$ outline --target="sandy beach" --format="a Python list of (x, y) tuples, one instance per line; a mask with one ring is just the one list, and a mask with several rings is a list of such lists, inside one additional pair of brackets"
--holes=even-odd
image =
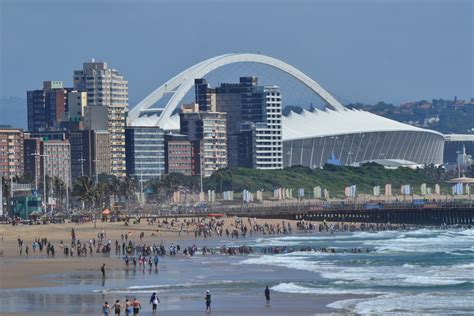
[[(143, 243), (149, 244), (173, 242), (181, 240), (193, 240), (195, 235), (192, 231), (179, 233), (178, 228), (159, 227), (155, 224), (150, 226), (144, 219), (139, 224), (131, 224), (125, 227), (124, 222), (105, 222), (97, 221), (95, 226), (93, 222), (38, 225), (22, 225), (18, 226), (0, 225), (0, 251), (3, 251), (3, 255), (0, 259), (0, 288), (24, 288), (54, 285), (42, 278), (46, 274), (57, 273), (80, 272), (88, 271), (93, 272), (98, 272), (101, 265), (105, 262), (108, 269), (118, 269), (123, 266), (122, 262), (112, 257), (95, 254), (91, 257), (64, 257), (63, 253), (58, 253), (55, 258), (48, 258), (44, 251), (41, 255), (37, 249), (34, 254), (31, 245), (37, 237), (45, 237), (56, 246), (62, 241), (70, 244), (71, 236), (71, 230), (74, 229), (78, 240), (87, 241), (93, 238), (97, 239), (97, 233), (104, 230), (111, 241), (121, 240), (121, 234), (129, 234), (131, 240), (137, 241), (140, 233), (144, 232)], [(20, 256), (17, 238), (23, 239), (30, 249), (28, 257), (25, 252)], [(257, 219), (258, 224), (281, 224), (281, 220), (267, 219), (263, 220)], [(224, 228), (234, 229), (234, 218), (226, 218)], [(297, 221), (285, 221), (290, 223), (295, 227)], [(240, 219), (246, 223), (247, 218)], [(185, 218), (179, 218), (181, 223)], [(169, 222), (173, 218), (168, 218)]]
[[(40, 254), (38, 250), (34, 254), (31, 248), (31, 243), (38, 237), (46, 237), (52, 244), (57, 245), (62, 241), (70, 244), (71, 234), (71, 229), (74, 229), (78, 240), (85, 241), (97, 237), (98, 232), (105, 231), (108, 239), (114, 242), (121, 239), (121, 234), (128, 234), (131, 240), (138, 241), (140, 233), (144, 233), (143, 243), (149, 244), (160, 243), (168, 244), (174, 242), (188, 245), (193, 242), (201, 244), (221, 239), (214, 236), (204, 241), (202, 236), (195, 239), (193, 231), (179, 233), (178, 228), (168, 227), (159, 227), (155, 224), (150, 226), (146, 221), (142, 220), (140, 224), (132, 224), (125, 226), (123, 222), (101, 222), (81, 224), (74, 223), (22, 226), (0, 226), (1, 249), (4, 255), (0, 260), (0, 288), (24, 291), (42, 289), (39, 294), (28, 294), (31, 300), (53, 305), (57, 298), (64, 294), (48, 294), (49, 290), (68, 281), (71, 275), (77, 275), (88, 283), (97, 283), (93, 279), (100, 279), (100, 266), (105, 262), (107, 269), (107, 274), (121, 274), (124, 270), (124, 262), (115, 256), (105, 256), (100, 253), (94, 253), (92, 257), (66, 257), (60, 250), (54, 258), (48, 258), (44, 251)], [(332, 312), (325, 306), (336, 299), (329, 296), (321, 296), (317, 298), (307, 295), (302, 295), (279, 293), (273, 293), (274, 300), (270, 308), (264, 305), (261, 297), (242, 292), (221, 295), (214, 305), (218, 315), (291, 315), (312, 315), (316, 312), (321, 313)], [(165, 315), (202, 315), (202, 298), (197, 294), (184, 293), (178, 297), (168, 297), (163, 293), (162, 301), (169, 307)], [(55, 314), (54, 307), (46, 313), (33, 311), (25, 313), (21, 312), (6, 313), (5, 315), (61, 315), (62, 313)], [(20, 255), (17, 238), (21, 238), (30, 247), (29, 256), (26, 256), (25, 251)], [(97, 304), (104, 299), (111, 301), (114, 294), (105, 292), (91, 302)], [(223, 228), (233, 229), (235, 218), (226, 218)], [(258, 224), (281, 224), (281, 220), (256, 220)], [(175, 263), (170, 258), (171, 266), (165, 264), (163, 269), (168, 270), (174, 269)], [(245, 267), (235, 267), (237, 280), (241, 268), (244, 273)], [(68, 315), (81, 315), (85, 314), (72, 312)], [(296, 229), (296, 222), (292, 221), (291, 225)], [(218, 263), (216, 268), (221, 268), (222, 264)], [(148, 315), (146, 310), (140, 315)], [(241, 222), (246, 222), (247, 218), (243, 218)], [(239, 301), (246, 303), (235, 305)], [(211, 284), (216, 281), (209, 280)], [(186, 308), (181, 307), (186, 303)], [(177, 308), (172, 306), (182, 306)]]

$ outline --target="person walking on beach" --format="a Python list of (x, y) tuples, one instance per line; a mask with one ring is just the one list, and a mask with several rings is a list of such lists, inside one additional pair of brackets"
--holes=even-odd
[(209, 290), (207, 290), (206, 293), (204, 300), (205, 300), (206, 306), (206, 312), (211, 312), (211, 294)]
[(104, 280), (106, 278), (105, 271), (105, 264), (104, 262), (100, 270), (102, 273), (102, 279)]
[(102, 306), (102, 312), (103, 316), (109, 316), (110, 312), (110, 305), (109, 307), (108, 302), (104, 302), (106, 303)]
[(151, 297), (150, 300), (150, 304), (152, 304), (152, 312), (155, 313), (156, 313), (157, 309), (158, 303), (160, 303), (160, 301), (156, 293), (157, 292), (154, 292)]
[(122, 305), (121, 305), (119, 300), (116, 300), (115, 304), (112, 307), (112, 308), (114, 311), (115, 316), (120, 316), (122, 308)]
[(131, 302), (127, 299), (126, 298), (125, 305), (125, 316), (130, 316), (132, 313), (132, 306)]
[(139, 313), (141, 309), (141, 304), (135, 297), (132, 303), (133, 311), (133, 315), (135, 316), (139, 315)]
[(270, 303), (270, 290), (267, 284), (265, 291), (264, 292), (264, 293), (266, 300), (267, 307)]

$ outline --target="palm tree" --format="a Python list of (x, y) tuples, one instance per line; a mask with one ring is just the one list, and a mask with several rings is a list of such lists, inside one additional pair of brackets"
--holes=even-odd
[(121, 194), (121, 186), (120, 179), (115, 176), (110, 176), (108, 179), (107, 186), (107, 190), (109, 193), (112, 198), (113, 196), (114, 201), (116, 201), (118, 196)]
[(120, 181), (120, 191), (121, 195), (125, 197), (127, 200), (128, 208), (130, 211), (130, 208), (131, 200), (135, 197), (135, 193), (137, 188), (137, 182), (136, 178), (131, 178), (133, 177), (125, 176), (127, 177), (123, 177)]
[(58, 202), (58, 206), (61, 210), (63, 205), (63, 200), (65, 193), (65, 183), (60, 178), (56, 177), (54, 177), (53, 180), (53, 188), (56, 198), (56, 199)]
[(88, 176), (78, 177), (74, 183), (72, 195), (76, 197), (83, 202), (83, 208), (85, 202), (89, 211), (96, 198), (97, 190), (95, 190), (93, 182)]

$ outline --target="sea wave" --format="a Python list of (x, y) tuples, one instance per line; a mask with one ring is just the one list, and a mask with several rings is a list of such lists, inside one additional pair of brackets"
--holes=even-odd
[(322, 287), (308, 287), (304, 286), (291, 282), (289, 283), (280, 283), (270, 288), (274, 291), (283, 293), (298, 294), (302, 294), (339, 295), (349, 294), (356, 295), (380, 295), (388, 293), (368, 290), (358, 289), (346, 289)]
[(365, 299), (353, 299), (337, 301), (328, 305), (330, 308), (347, 310), (353, 313), (365, 315), (369, 314), (384, 315), (402, 315), (425, 314), (448, 315), (461, 314), (465, 315), (472, 314), (473, 310), (472, 302), (474, 298), (474, 295), (456, 295), (444, 293), (421, 293), (417, 294), (411, 293), (392, 293)]
[(123, 293), (127, 294), (131, 294), (135, 293), (138, 294), (169, 291), (174, 290), (186, 288), (215, 286), (234, 284), (244, 284), (253, 283), (252, 281), (238, 280), (219, 280), (213, 281), (203, 280), (196, 282), (189, 282), (177, 284), (170, 284), (148, 285), (130, 286), (126, 288), (113, 288), (109, 289), (93, 290), (94, 293), (114, 293), (119, 294)]
[(360, 284), (362, 286), (378, 287), (383, 286), (408, 287), (447, 286), (451, 286), (469, 283), (474, 283), (474, 264), (462, 264), (446, 266), (441, 265), (433, 266), (425, 266), (406, 263), (401, 265), (371, 265), (367, 264), (359, 265), (348, 265), (353, 261), (334, 261), (324, 260), (324, 257), (316, 258), (300, 255), (293, 255), (266, 255), (250, 258), (242, 261), (238, 264), (253, 264), (280, 267), (317, 273), (326, 279), (340, 281), (347, 281)]

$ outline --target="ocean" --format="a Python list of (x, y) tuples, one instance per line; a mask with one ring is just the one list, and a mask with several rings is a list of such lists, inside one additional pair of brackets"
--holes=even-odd
[[(341, 310), (361, 314), (414, 314), (463, 315), (474, 314), (474, 230), (432, 230), (422, 229), (402, 232), (394, 231), (385, 231), (373, 233), (359, 232), (348, 234), (336, 234), (328, 236), (303, 236), (257, 239), (254, 245), (273, 246), (311, 247), (316, 248), (331, 247), (336, 249), (336, 254), (315, 252), (294, 252), (286, 254), (257, 256), (243, 260), (241, 264), (285, 267), (289, 269), (308, 271), (321, 277), (315, 281), (301, 282), (282, 282), (272, 287), (273, 291), (314, 295), (329, 294), (337, 295), (346, 294), (358, 294), (371, 295), (367, 298), (339, 300), (327, 305), (336, 311)], [(351, 253), (351, 248), (361, 248), (361, 253)]]
[[(103, 287), (95, 270), (60, 275), (52, 274), (44, 277), (58, 285), (52, 287), (10, 290), (0, 290), (0, 304), (3, 312), (33, 312), (79, 315), (97, 314), (105, 300), (112, 301), (136, 297), (146, 304), (143, 315), (151, 315), (147, 302), (151, 293), (157, 292), (161, 301), (158, 309), (165, 315), (201, 315), (204, 307), (203, 297), (206, 290), (210, 290), (213, 296), (213, 315), (306, 315), (335, 314), (410, 315), (414, 314), (433, 315), (474, 315), (474, 230), (456, 229), (421, 229), (408, 231), (395, 231), (313, 234), (302, 234), (290, 236), (263, 236), (238, 240), (232, 239), (190, 240), (179, 243), (184, 246), (194, 244), (211, 247), (247, 245), (253, 247), (254, 254), (229, 256), (219, 254), (202, 256), (200, 252), (192, 258), (179, 255), (174, 258), (163, 257), (157, 270), (127, 268), (112, 270)], [(262, 254), (261, 248), (286, 247), (292, 252), (276, 254)], [(271, 288), (272, 298), (270, 308), (264, 305), (263, 290), (267, 284)], [(334, 248), (336, 253), (315, 251), (297, 251), (309, 247), (314, 249), (323, 248)], [(351, 250), (360, 249), (360, 253)]]

